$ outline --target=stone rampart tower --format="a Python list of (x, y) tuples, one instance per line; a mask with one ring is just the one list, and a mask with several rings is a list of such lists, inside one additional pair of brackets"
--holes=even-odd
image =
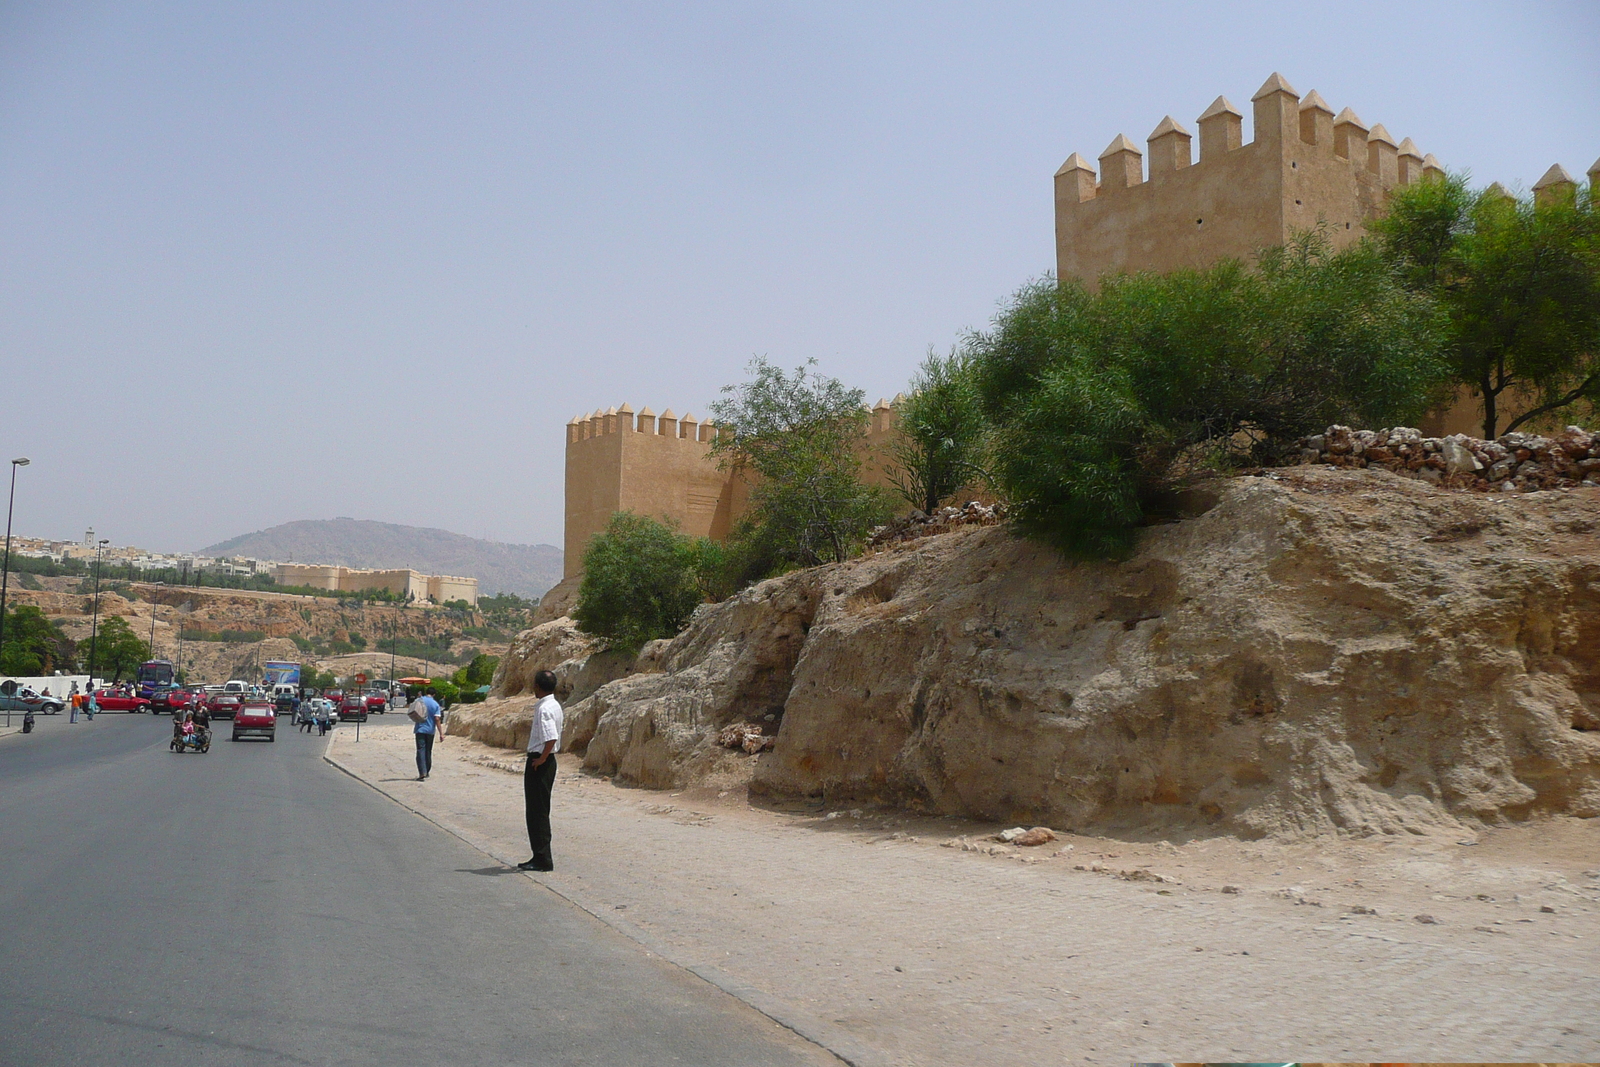
[(1192, 159), (1192, 134), (1168, 115), (1147, 138), (1148, 158), (1125, 136), (1119, 134), (1099, 157), (1099, 176), (1080, 154), (1073, 153), (1054, 176), (1058, 277), (1080, 277), (1091, 285), (1104, 272), (1166, 271), (1204, 266), (1230, 256), (1248, 261), (1260, 249), (1282, 244), (1295, 232), (1312, 229), (1322, 220), (1338, 248), (1363, 236), (1367, 220), (1382, 212), (1387, 190), (1442, 171), (1432, 156), (1423, 156), (1408, 137), (1397, 145), (1382, 125), (1367, 127), (1348, 107), (1337, 115), (1314, 90), (1303, 98), (1275, 72), (1253, 97), (1252, 142), (1242, 143), (1242, 113), (1221, 96), (1199, 117), (1199, 160)]
[(744, 507), (748, 493), (744, 482), (719, 468), (709, 455), (716, 428), (689, 415), (680, 418), (669, 409), (658, 416), (647, 407), (636, 414), (627, 404), (574, 419), (568, 423), (565, 463), (565, 577), (580, 573), (584, 548), (616, 512), (625, 510), (673, 522), (684, 534), (724, 539)]
[[(626, 510), (672, 523), (685, 535), (725, 539), (748, 506), (750, 485), (740, 474), (720, 468), (709, 452), (718, 431), (714, 423), (697, 421), (692, 415), (678, 417), (669, 409), (658, 416), (647, 407), (637, 413), (628, 404), (572, 419), (567, 426), (565, 481), (564, 579), (581, 574), (584, 549), (615, 513)], [(898, 422), (892, 404), (881, 398), (871, 410), (861, 446), (863, 480), (872, 485), (889, 486), (887, 462)]]

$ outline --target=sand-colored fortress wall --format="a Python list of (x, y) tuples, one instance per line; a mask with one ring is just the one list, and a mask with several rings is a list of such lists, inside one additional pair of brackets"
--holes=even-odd
[(1253, 97), (1252, 142), (1242, 142), (1243, 115), (1221, 96), (1199, 117), (1199, 161), (1192, 160), (1192, 134), (1168, 115), (1147, 138), (1148, 178), (1145, 173), (1145, 154), (1120, 133), (1099, 157), (1099, 178), (1084, 157), (1074, 152), (1055, 175), (1057, 267), (1060, 278), (1079, 277), (1092, 284), (1104, 272), (1166, 271), (1206, 265), (1228, 256), (1248, 260), (1260, 249), (1284, 243), (1294, 232), (1313, 229), (1322, 221), (1338, 247), (1363, 236), (1366, 222), (1381, 211), (1387, 190), (1442, 171), (1432, 156), (1423, 156), (1409, 138), (1397, 145), (1381, 124), (1368, 128), (1348, 107), (1337, 116), (1316, 91), (1301, 97), (1275, 72)]
[(409, 569), (364, 569), (333, 565), (278, 564), (274, 572), (275, 580), (281, 585), (299, 586), (343, 592), (386, 591), (397, 596), (410, 596), (418, 600), (432, 599), (439, 603), (455, 600), (464, 600), (475, 607), (478, 599), (478, 582), (476, 578), (440, 575), (428, 575)]
[[(709, 453), (718, 428), (691, 415), (676, 416), (670, 408), (658, 415), (647, 407), (637, 413), (627, 404), (572, 419), (567, 425), (564, 578), (581, 573), (584, 548), (617, 511), (627, 510), (669, 522), (688, 535), (725, 539), (748, 505), (750, 485), (742, 475), (721, 469)], [(892, 404), (881, 398), (870, 412), (863, 444), (863, 480), (872, 485), (890, 486), (887, 464), (897, 423)]]
[(569, 421), (566, 454), (565, 577), (581, 572), (583, 549), (616, 511), (628, 510), (670, 522), (687, 535), (725, 538), (746, 503), (748, 491), (743, 479), (720, 469), (708, 453), (717, 428), (690, 415), (678, 416), (668, 409), (658, 415), (647, 407), (636, 414), (628, 404)]
[[(1438, 162), (1407, 138), (1397, 144), (1382, 125), (1367, 126), (1349, 107), (1336, 114), (1315, 90), (1303, 97), (1275, 72), (1252, 97), (1252, 141), (1243, 142), (1243, 114), (1220, 95), (1198, 119), (1198, 161), (1190, 131), (1168, 115), (1147, 138), (1145, 153), (1120, 133), (1099, 157), (1099, 172), (1074, 152), (1054, 176), (1058, 277), (1079, 277), (1092, 286), (1104, 272), (1167, 271), (1205, 266), (1227, 257), (1250, 261), (1260, 250), (1283, 244), (1296, 233), (1324, 226), (1337, 248), (1363, 237), (1368, 222), (1384, 210), (1389, 190), (1444, 173)], [(672, 412), (633, 411), (627, 404), (574, 419), (566, 427), (565, 576), (580, 574), (585, 547), (615, 512), (624, 509), (670, 521), (686, 534), (724, 539), (747, 507), (750, 487), (742, 478), (718, 468), (708, 455), (716, 427)], [(881, 399), (872, 409), (862, 444), (864, 481), (889, 488), (892, 445), (899, 431), (893, 404)], [(1481, 426), (1481, 402), (1463, 392), (1451, 410), (1438, 412), (1421, 427), (1430, 435), (1476, 434)], [(1558, 164), (1533, 187), (1539, 200), (1576, 195), (1577, 184)], [(1600, 188), (1599, 161), (1588, 172), (1592, 188)]]

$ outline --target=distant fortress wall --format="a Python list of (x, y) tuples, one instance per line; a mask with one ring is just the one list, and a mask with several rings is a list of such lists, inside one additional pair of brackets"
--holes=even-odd
[[(692, 415), (676, 416), (670, 408), (658, 415), (647, 407), (637, 413), (627, 404), (575, 418), (568, 423), (566, 449), (564, 578), (581, 574), (583, 553), (592, 537), (603, 529), (613, 514), (625, 510), (665, 521), (689, 536), (725, 539), (748, 507), (750, 486), (746, 478), (735, 471), (721, 469), (709, 453), (719, 428)], [(881, 399), (871, 411), (862, 446), (864, 482), (888, 487), (890, 480), (886, 463), (892, 438), (897, 432), (893, 404)]]
[(280, 585), (301, 586), (337, 592), (358, 592), (387, 591), (393, 595), (443, 603), (450, 600), (464, 600), (475, 607), (478, 599), (478, 581), (474, 578), (438, 575), (427, 575), (408, 569), (361, 569), (330, 565), (289, 564), (280, 564), (275, 568), (274, 579)]

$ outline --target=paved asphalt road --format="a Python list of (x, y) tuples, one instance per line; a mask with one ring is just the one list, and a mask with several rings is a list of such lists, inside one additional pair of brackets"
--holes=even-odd
[(775, 1065), (834, 1064), (838, 1061), (708, 984), (661, 961), (520, 874), (506, 873), (488, 858), (321, 761), (324, 739), (287, 730), (273, 743), (219, 740), (208, 755), (169, 753), (170, 719), (108, 713), (76, 727), (52, 716), (33, 735), (0, 737), (0, 1064), (8, 1065), (435, 1064)]

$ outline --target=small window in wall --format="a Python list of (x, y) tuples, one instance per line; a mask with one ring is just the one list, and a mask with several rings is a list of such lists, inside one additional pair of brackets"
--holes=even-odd
[(1203, 218), (1197, 218), (1196, 225), (1198, 226), (1203, 224)]
[(1293, 169), (1297, 169), (1297, 162), (1295, 161), (1291, 161), (1291, 168)]
[(1351, 223), (1347, 221), (1346, 225), (1346, 229), (1349, 230), (1351, 229)]
[(1302, 201), (1298, 199), (1295, 202), (1296, 206), (1300, 206), (1302, 205)]

